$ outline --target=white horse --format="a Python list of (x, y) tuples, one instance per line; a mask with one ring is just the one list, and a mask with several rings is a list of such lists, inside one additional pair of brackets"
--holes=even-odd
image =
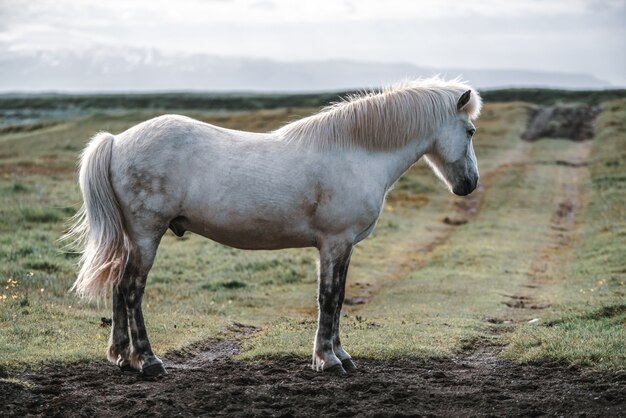
[(354, 245), (372, 233), (381, 212), (387, 192), (397, 179), (423, 155), (455, 195), (467, 195), (475, 189), (479, 176), (471, 138), (476, 130), (472, 123), (481, 109), (481, 97), (463, 82), (435, 78), (403, 83), (376, 93), (358, 95), (269, 133), (250, 133), (222, 128), (181, 116), (165, 115), (143, 122), (118, 135), (99, 133), (91, 140), (81, 156), (79, 181), (85, 203), (68, 235), (83, 241), (82, 265), (73, 289), (85, 297), (112, 294), (113, 322), (107, 358), (124, 370), (135, 370), (151, 376), (166, 374), (162, 361), (152, 353), (144, 323), (141, 305), (143, 292), (160, 240), (169, 227), (179, 236), (188, 230), (229, 246), (244, 249), (276, 249), (313, 246), (319, 250), (318, 327), (314, 341), (313, 368), (342, 375), (357, 368), (340, 343), (339, 324), (347, 271)]

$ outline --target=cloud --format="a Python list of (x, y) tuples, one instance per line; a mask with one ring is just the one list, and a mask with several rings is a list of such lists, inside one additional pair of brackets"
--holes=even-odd
[(273, 10), (277, 7), (274, 1), (268, 0), (257, 0), (259, 1), (254, 1), (250, 6), (254, 9)]
[(225, 0), (204, 1), (188, 0), (165, 1), (161, 0), (110, 0), (103, 2), (76, 0), (0, 0), (0, 41), (12, 50), (78, 48), (89, 48), (95, 45), (154, 48), (167, 51), (296, 60), (344, 58), (357, 60), (410, 62), (418, 65), (497, 68), (508, 67), (584, 72), (626, 83), (626, 66), (622, 51), (626, 50), (625, 3), (621, 0), (519, 0), (515, 2), (451, 0), (432, 1), (370, 0), (351, 1)]
[(16, 0), (1, 0), (0, 13), (4, 18), (14, 22), (53, 21), (59, 23), (81, 25), (99, 25), (103, 22), (114, 25), (117, 21), (133, 19), (135, 23), (143, 24), (153, 22), (162, 24), (185, 23), (200, 23), (209, 24), (216, 21), (291, 23), (296, 22), (330, 22), (352, 20), (370, 20), (403, 19), (411, 20), (444, 19), (467, 16), (490, 17), (559, 16), (563, 17), (588, 13), (609, 13), (624, 7), (621, 0), (517, 0), (513, 2), (503, 2), (499, 0), (485, 0), (470, 2), (464, 0), (418, 1), (392, 0), (361, 0), (357, 2), (346, 1), (318, 0), (313, 2), (285, 0), (215, 0), (211, 1), (189, 0), (178, 0), (174, 3), (166, 0), (110, 0), (103, 2), (76, 0), (31, 0), (27, 2)]

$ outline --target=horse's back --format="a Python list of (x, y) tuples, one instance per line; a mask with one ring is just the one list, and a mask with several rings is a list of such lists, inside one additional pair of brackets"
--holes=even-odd
[(127, 148), (139, 147), (143, 149), (149, 148), (166, 149), (168, 144), (182, 150), (181, 146), (193, 143), (208, 146), (212, 144), (234, 141), (250, 141), (254, 142), (268, 138), (270, 134), (255, 133), (224, 128), (181, 115), (169, 114), (156, 117), (136, 125), (116, 136), (116, 146)]

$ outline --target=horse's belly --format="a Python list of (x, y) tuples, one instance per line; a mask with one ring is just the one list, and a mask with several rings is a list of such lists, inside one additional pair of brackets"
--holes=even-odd
[(182, 225), (184, 229), (198, 234), (222, 244), (241, 249), (258, 250), (267, 250), (315, 246), (315, 239), (312, 233), (300, 226), (295, 226), (287, 222), (260, 220), (256, 219), (236, 220), (232, 222), (225, 222), (187, 219)]

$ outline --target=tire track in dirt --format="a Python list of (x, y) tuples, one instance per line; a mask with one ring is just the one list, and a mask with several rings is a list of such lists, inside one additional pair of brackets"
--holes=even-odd
[(579, 214), (588, 204), (587, 190), (581, 185), (590, 181), (590, 171), (586, 163), (589, 159), (591, 151), (591, 142), (585, 142), (575, 148), (574, 159), (567, 165), (561, 164), (557, 172), (557, 182), (561, 187), (561, 193), (554, 194), (553, 203), (554, 211), (550, 227), (553, 231), (547, 244), (539, 250), (539, 254), (531, 266), (531, 271), (534, 278), (532, 285), (540, 285), (548, 279), (545, 274), (548, 264), (564, 252), (570, 250), (576, 238)]
[(532, 309), (543, 309), (550, 306), (550, 302), (539, 300), (537, 294), (544, 285), (556, 285), (566, 280), (553, 266), (559, 266), (566, 262), (567, 254), (572, 250), (577, 238), (580, 214), (588, 204), (587, 190), (581, 185), (588, 183), (590, 176), (590, 172), (587, 164), (591, 151), (591, 142), (584, 142), (573, 146), (568, 160), (540, 161), (539, 164), (548, 164), (554, 166), (555, 170), (550, 205), (554, 208), (550, 222), (547, 226), (550, 230), (544, 243), (537, 250), (530, 264), (528, 271), (529, 281), (522, 285), (524, 289), (523, 294), (503, 295), (509, 299), (503, 303), (511, 308)]

